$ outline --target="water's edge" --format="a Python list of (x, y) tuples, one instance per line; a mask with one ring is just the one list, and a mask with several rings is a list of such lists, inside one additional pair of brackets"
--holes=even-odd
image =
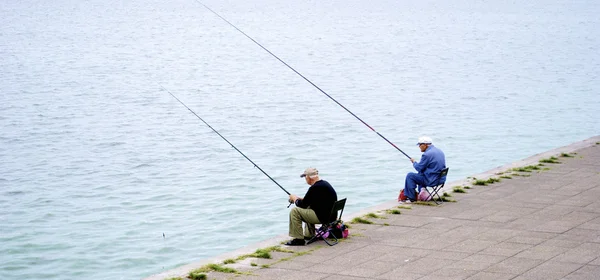
[[(170, 270), (144, 278), (144, 280), (162, 280), (172, 277), (180, 277), (185, 276), (192, 270), (210, 263), (218, 263), (230, 258), (234, 258), (241, 255), (253, 253), (258, 249), (273, 246), (280, 245), (282, 241), (291, 239), (286, 233), (273, 238), (244, 247), (237, 250), (189, 264)], [(486, 179), (500, 172), (517, 167), (530, 165), (538, 163), (540, 159), (547, 158), (565, 153), (570, 153), (588, 147), (595, 145), (600, 141), (600, 134), (581, 141), (575, 142), (569, 145), (550, 150), (545, 152), (536, 154), (524, 159), (497, 167), (487, 171), (470, 176), (480, 179)], [(356, 217), (362, 216), (368, 213), (392, 208), (398, 205), (398, 201), (394, 200), (370, 207), (361, 210), (344, 216), (344, 220), (350, 220)], [(450, 190), (455, 186), (467, 184), (470, 182), (467, 178), (459, 180), (453, 181), (446, 184), (445, 190)]]

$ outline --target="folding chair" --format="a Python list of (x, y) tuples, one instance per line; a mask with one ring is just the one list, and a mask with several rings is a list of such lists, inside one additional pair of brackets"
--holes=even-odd
[[(429, 185), (424, 188), (428, 193), (429, 194), (426, 200), (427, 201), (431, 198), (438, 206), (439, 204), (438, 199), (441, 203), (443, 201), (441, 197), (438, 192), (444, 187), (445, 183), (445, 181), (441, 183), (440, 184), (440, 180), (444, 177), (447, 176), (449, 168), (447, 167), (443, 169), (442, 169), (432, 184)], [(429, 191), (429, 188), (433, 189), (431, 190), (433, 191)], [(438, 200), (436, 200), (435, 196), (437, 196)]]
[[(341, 218), (342, 216), (346, 201), (346, 198), (344, 198), (335, 202), (330, 213), (330, 217), (337, 217), (336, 220), (326, 224), (322, 224), (315, 232), (315, 236), (308, 241), (307, 244), (317, 241), (318, 239), (322, 239), (330, 246), (336, 245), (339, 242), (337, 237), (333, 234), (333, 230), (337, 225), (337, 224), (342, 222)], [(327, 232), (328, 233), (327, 237), (335, 239), (333, 241), (329, 241), (327, 238), (323, 238)], [(337, 214), (339, 210), (339, 215)]]

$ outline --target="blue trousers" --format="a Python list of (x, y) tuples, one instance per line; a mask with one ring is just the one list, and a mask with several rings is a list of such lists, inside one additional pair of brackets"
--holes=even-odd
[(426, 186), (426, 179), (424, 175), (419, 173), (418, 173), (411, 172), (407, 174), (405, 181), (404, 194), (412, 201), (416, 201), (417, 199), (417, 193), (416, 190), (418, 185), (420, 189)]

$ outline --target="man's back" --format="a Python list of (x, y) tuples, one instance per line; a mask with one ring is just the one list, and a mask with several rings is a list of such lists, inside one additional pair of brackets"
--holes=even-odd
[(446, 168), (445, 160), (445, 156), (443, 152), (439, 149), (433, 145), (429, 145), (427, 149), (423, 154), (421, 160), (417, 163), (414, 164), (415, 169), (419, 172), (424, 174), (426, 178), (428, 183), (432, 183), (437, 177), (442, 169)]

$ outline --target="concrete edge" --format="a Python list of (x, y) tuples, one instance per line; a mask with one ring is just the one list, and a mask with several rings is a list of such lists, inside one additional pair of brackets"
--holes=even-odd
[[(257, 249), (274, 246), (281, 245), (282, 242), (291, 239), (286, 233), (273, 238), (249, 245), (234, 251), (222, 254), (218, 256), (192, 263), (170, 270), (144, 278), (144, 280), (162, 280), (174, 277), (186, 277), (190, 271), (211, 263), (221, 263), (225, 260), (235, 258), (242, 255), (254, 253)], [(527, 158), (511, 163), (497, 167), (487, 171), (471, 176), (480, 179), (486, 179), (495, 175), (513, 168), (537, 164), (539, 160), (564, 153), (571, 153), (581, 149), (593, 146), (600, 141), (600, 135), (587, 139), (531, 156)], [(356, 217), (363, 216), (368, 213), (386, 210), (397, 207), (398, 203), (395, 199), (381, 204), (366, 208), (355, 213), (349, 214), (343, 216), (344, 220), (350, 220)], [(451, 189), (452, 187), (470, 184), (470, 180), (465, 178), (447, 183), (445, 188)]]

